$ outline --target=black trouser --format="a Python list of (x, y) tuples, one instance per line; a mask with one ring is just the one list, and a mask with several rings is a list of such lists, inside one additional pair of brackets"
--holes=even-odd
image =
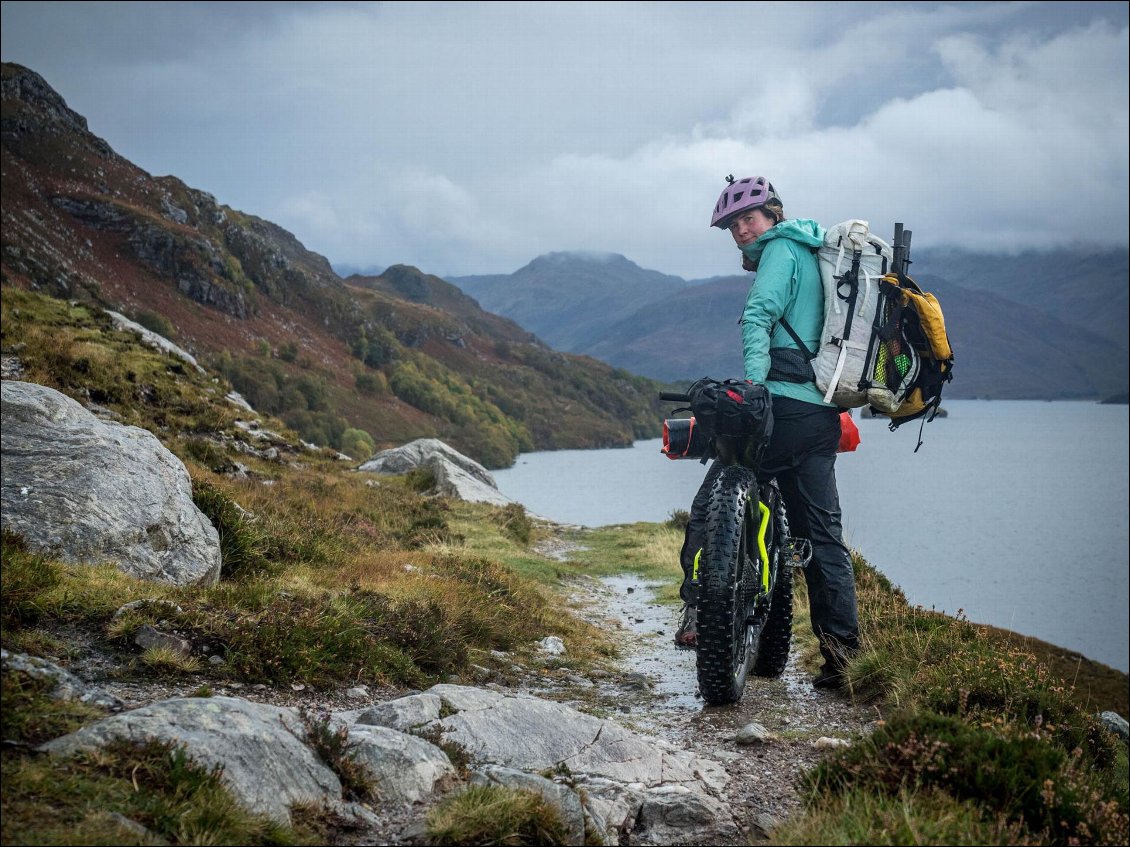
[[(774, 424), (772, 437), (761, 463), (760, 475), (764, 480), (776, 476), (784, 501), (792, 535), (810, 539), (814, 558), (804, 570), (808, 590), (813, 631), (821, 642), (821, 651), (827, 664), (838, 668), (844, 654), (857, 650), (859, 638), (854, 574), (848, 550), (842, 539), (842, 524), (834, 468), (840, 435), (839, 413), (836, 409), (777, 396), (773, 400)], [(691, 581), (695, 556), (704, 544), (706, 507), (713, 483), (723, 469), (719, 462), (715, 461), (694, 498), (680, 558), (685, 577), (680, 593), (685, 604), (696, 605), (698, 586)]]

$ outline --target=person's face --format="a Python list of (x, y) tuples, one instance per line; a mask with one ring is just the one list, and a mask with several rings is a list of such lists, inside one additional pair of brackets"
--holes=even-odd
[(738, 246), (742, 247), (755, 241), (763, 234), (773, 227), (775, 222), (772, 217), (764, 213), (759, 207), (743, 213), (730, 224), (729, 230)]

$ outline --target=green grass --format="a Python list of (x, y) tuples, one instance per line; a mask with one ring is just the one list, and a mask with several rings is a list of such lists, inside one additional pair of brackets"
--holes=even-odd
[[(192, 763), (181, 749), (153, 743), (138, 747), (118, 742), (95, 753), (64, 760), (5, 753), (2, 760), (3, 778), (2, 823), (3, 843), (34, 845), (67, 844), (262, 844), (271, 845), (313, 843), (309, 833), (279, 824), (242, 809), (221, 782), (219, 773)], [(145, 828), (139, 832), (129, 822)]]
[(907, 604), (904, 594), (859, 557), (855, 557), (862, 649), (847, 669), (852, 697), (872, 704), (884, 718), (874, 733), (831, 757), (805, 778), (806, 809), (773, 835), (775, 843), (884, 844), (1125, 844), (1130, 833), (1126, 747), (1098, 721), (1092, 688), (1056, 674), (1027, 639)]

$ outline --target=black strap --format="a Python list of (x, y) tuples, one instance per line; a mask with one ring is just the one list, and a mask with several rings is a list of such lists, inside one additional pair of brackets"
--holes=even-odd
[(809, 362), (816, 358), (816, 353), (812, 352), (804, 343), (786, 319), (783, 316), (778, 323), (789, 335), (799, 348), (805, 355)]

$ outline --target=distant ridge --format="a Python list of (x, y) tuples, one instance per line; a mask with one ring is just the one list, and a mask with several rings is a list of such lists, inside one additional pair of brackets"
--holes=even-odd
[(610, 326), (628, 317), (642, 306), (662, 300), (687, 286), (681, 278), (642, 268), (620, 254), (582, 251), (562, 251), (540, 255), (512, 274), (453, 277), (447, 278), (477, 300), (483, 308), (513, 319), (555, 348), (571, 352), (585, 351), (604, 337)]
[[(935, 249), (915, 252), (912, 273), (919, 283), (940, 297), (956, 356), (955, 379), (945, 393), (952, 398), (1049, 399), (1101, 399), (1127, 390), (1128, 254), (1127, 249), (1030, 251), (1017, 255), (981, 255)], [(688, 281), (641, 268), (621, 255), (599, 261), (583, 254), (563, 252), (541, 255), (511, 275), (449, 278), (488, 308), (510, 318), (563, 349), (587, 355), (658, 380), (675, 381), (707, 376), (740, 376), (742, 368), (738, 320), (754, 276), (746, 274)]]

